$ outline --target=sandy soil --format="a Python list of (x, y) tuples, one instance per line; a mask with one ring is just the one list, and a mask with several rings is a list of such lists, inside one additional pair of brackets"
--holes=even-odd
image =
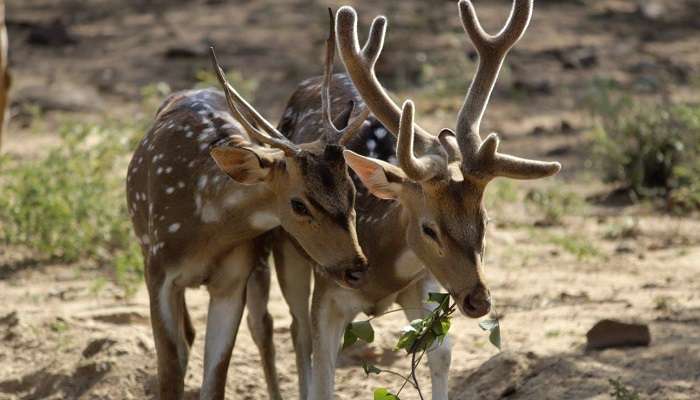
[[(488, 233), (487, 274), (501, 320), (504, 349), (499, 354), (473, 320), (456, 317), (451, 332), (454, 344), (450, 381), (451, 399), (609, 399), (610, 380), (616, 378), (648, 399), (700, 399), (700, 222), (695, 218), (668, 217), (643, 206), (588, 205), (555, 227), (536, 227), (537, 215), (521, 205), (494, 199), (489, 214), (495, 221)], [(92, 119), (126, 116), (141, 110), (140, 87), (163, 80), (176, 89), (194, 85), (196, 72), (207, 68), (206, 43), (217, 42), (222, 60), (269, 90), (256, 90), (256, 103), (273, 119), (281, 110), (295, 83), (318, 72), (325, 26), (325, 3), (310, 1), (129, 1), (7, 0), (12, 66), (15, 72), (13, 120), (4, 151), (18, 157), (31, 157), (56, 139), (51, 129), (64, 113)], [(586, 117), (579, 104), (594, 77), (610, 78), (640, 97), (663, 92), (674, 98), (697, 98), (696, 76), (700, 68), (698, 10), (692, 1), (653, 1), (641, 8), (631, 1), (537, 1), (532, 29), (511, 56), (492, 102), (484, 129), (504, 132), (506, 148), (519, 148), (521, 153), (562, 159), (566, 169), (559, 179), (544, 183), (517, 185), (520, 196), (531, 187), (557, 186), (587, 196), (607, 190), (585, 168)], [(155, 354), (150, 332), (147, 299), (143, 287), (130, 299), (105, 279), (103, 270), (87, 262), (76, 265), (51, 264), (24, 248), (0, 247), (0, 399), (122, 399), (155, 397)], [(416, 55), (424, 55), (439, 77), (451, 77), (450, 63), (463, 58), (465, 41), (452, 2), (427, 7), (418, 2), (354, 2), (364, 23), (381, 11), (391, 17), (390, 39), (381, 71), (399, 95), (415, 94), (428, 127), (437, 127), (459, 107), (459, 89), (447, 97), (417, 88), (431, 84)], [(336, 385), (339, 399), (370, 398), (373, 387), (398, 387), (400, 383), (385, 375), (366, 377), (360, 367), (362, 358), (395, 370), (406, 370), (409, 361), (391, 349), (404, 320), (398, 313), (376, 320), (377, 340), (373, 345), (358, 345), (342, 354)], [(227, 381), (229, 398), (252, 399), (267, 398), (256, 349), (246, 329), (240, 330)], [(648, 323), (653, 338), (650, 347), (585, 351), (587, 330), (603, 317)], [(270, 306), (275, 322), (278, 370), (286, 399), (298, 398), (287, 308), (274, 282)], [(187, 398), (196, 398), (201, 377), (207, 297), (205, 290), (191, 290), (187, 295), (197, 331), (187, 379)], [(29, 45), (31, 33), (60, 17), (76, 44)], [(487, 27), (494, 27), (504, 19), (507, 1), (476, 3)], [(589, 245), (593, 253), (579, 257), (560, 244), (562, 239)], [(30, 128), (30, 107), (39, 107), (44, 125), (42, 132)], [(466, 86), (470, 73), (445, 80), (448, 85)], [(426, 367), (418, 375), (425, 388), (430, 386)]]

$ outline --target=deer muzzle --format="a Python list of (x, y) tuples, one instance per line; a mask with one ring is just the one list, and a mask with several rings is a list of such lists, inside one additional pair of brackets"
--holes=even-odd
[(368, 268), (368, 264), (366, 258), (359, 255), (352, 259), (342, 262), (331, 268), (328, 271), (331, 276), (339, 285), (352, 289), (356, 289), (361, 287), (367, 282)]
[(492, 305), (490, 293), (487, 287), (482, 284), (479, 284), (464, 295), (458, 304), (462, 313), (471, 318), (479, 318), (489, 313)]

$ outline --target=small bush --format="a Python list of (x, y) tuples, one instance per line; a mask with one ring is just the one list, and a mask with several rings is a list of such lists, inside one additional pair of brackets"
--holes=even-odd
[[(0, 184), (0, 239), (6, 243), (26, 245), (47, 257), (72, 262), (81, 259), (88, 259), (115, 267), (117, 282), (126, 283), (132, 280), (134, 275), (140, 275), (141, 265), (133, 238), (124, 195), (124, 172), (126, 165), (126, 156), (133, 141), (128, 134), (130, 128), (116, 124), (96, 125), (77, 123), (65, 123), (60, 130), (61, 144), (49, 150), (48, 154), (37, 160), (18, 161), (5, 159), (2, 164), (3, 175)], [(136, 134), (136, 128), (130, 131)]]
[(648, 103), (633, 100), (629, 97), (616, 94), (607, 86), (599, 86), (589, 100), (590, 107), (598, 123), (593, 142), (593, 161), (603, 173), (606, 181), (621, 184), (640, 198), (663, 198), (670, 209), (684, 211), (700, 208), (700, 104), (678, 104), (667, 101)]
[(550, 235), (546, 237), (547, 241), (559, 247), (565, 251), (575, 256), (580, 262), (600, 256), (599, 250), (586, 238), (576, 235)]
[(529, 191), (525, 197), (526, 205), (534, 211), (539, 217), (537, 224), (541, 226), (548, 226), (561, 225), (565, 216), (570, 215), (574, 215), (582, 210), (585, 202), (579, 195), (573, 192), (561, 190), (555, 186), (546, 190), (534, 189)]
[(620, 378), (615, 379), (609, 379), (609, 383), (611, 386), (611, 390), (610, 394), (613, 399), (618, 400), (640, 400), (640, 396), (636, 391), (628, 389), (622, 382)]

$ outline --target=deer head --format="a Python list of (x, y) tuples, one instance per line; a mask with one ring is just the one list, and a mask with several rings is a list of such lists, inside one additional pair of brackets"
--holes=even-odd
[[(251, 138), (270, 147), (254, 145), (244, 146), (221, 146), (213, 149), (211, 154), (219, 167), (235, 180), (244, 184), (266, 184), (275, 195), (277, 212), (282, 227), (293, 236), (308, 254), (321, 266), (322, 270), (344, 286), (357, 287), (363, 283), (367, 268), (366, 259), (358, 243), (356, 228), (356, 216), (354, 208), (355, 188), (349, 176), (343, 156), (343, 144), (359, 129), (369, 113), (367, 109), (351, 119), (354, 107), (352, 103), (334, 122), (331, 118), (328, 90), (332, 65), (335, 40), (331, 33), (326, 61), (326, 78), (323, 85), (324, 135), (316, 142), (297, 145), (289, 140), (243, 99), (227, 80), (212, 47), (211, 57), (218, 78), (224, 90), (230, 110)], [(339, 123), (343, 124), (342, 128), (337, 127)]]
[(515, 0), (509, 20), (500, 33), (494, 36), (487, 34), (480, 25), (470, 0), (460, 0), (459, 9), (464, 29), (473, 42), (479, 55), (478, 68), (458, 116), (455, 130), (443, 129), (436, 135), (429, 133), (414, 122), (414, 104), (406, 100), (401, 110), (389, 97), (377, 79), (374, 68), (383, 46), (387, 20), (380, 16), (373, 21), (367, 43), (360, 50), (357, 32), (357, 15), (351, 7), (345, 6), (337, 13), (337, 34), (342, 60), (354, 84), (372, 112), (388, 130), (398, 137), (397, 154), (400, 168), (382, 161), (361, 156), (345, 150), (346, 161), (372, 193), (380, 198), (395, 199), (404, 207), (408, 220), (407, 243), (455, 299), (461, 311), (471, 317), (479, 317), (489, 313), (491, 305), (490, 294), (483, 274), (484, 240), (485, 228), (488, 220), (483, 203), (483, 192), (493, 178), (534, 179), (553, 175), (561, 169), (560, 163), (535, 161), (504, 154), (498, 151), (499, 138), (493, 133), (482, 141), (479, 131), (480, 123), (505, 56), (523, 34), (531, 19), (533, 0)]

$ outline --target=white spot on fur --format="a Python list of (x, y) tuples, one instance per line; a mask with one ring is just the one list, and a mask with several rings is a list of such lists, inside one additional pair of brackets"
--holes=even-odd
[(230, 209), (235, 207), (239, 205), (245, 198), (245, 194), (240, 191), (234, 191), (228, 195), (224, 198), (223, 203), (224, 208)]
[(205, 204), (201, 210), (201, 218), (203, 222), (207, 223), (211, 223), (219, 221), (221, 217), (221, 210), (217, 207), (210, 204)]
[(168, 174), (169, 174), (172, 172), (173, 168), (170, 166), (169, 166), (165, 169), (165, 173)]
[(185, 188), (185, 183), (183, 181), (179, 181), (177, 184), (178, 188)]
[(173, 223), (168, 227), (168, 231), (171, 233), (175, 233), (176, 232), (180, 229), (181, 225), (180, 223)]
[(197, 212), (198, 214), (201, 210), (202, 206), (202, 198), (200, 194), (196, 194), (195, 197), (196, 214)]
[(208, 181), (208, 176), (204, 175), (202, 175), (198, 178), (197, 182), (197, 186), (198, 190), (202, 191), (206, 186)]
[(141, 243), (144, 245), (149, 245), (150, 243), (150, 238), (147, 234), (143, 234), (141, 238)]
[(165, 190), (166, 194), (170, 194), (174, 193), (175, 189), (174, 187), (167, 187)]
[(252, 227), (259, 230), (269, 230), (276, 227), (280, 224), (279, 218), (275, 215), (271, 213), (267, 212), (255, 212), (250, 218), (249, 222)]
[(161, 175), (163, 171), (163, 168), (162, 167), (158, 167), (156, 171), (157, 176), (158, 175)]
[(395, 274), (399, 279), (408, 281), (414, 279), (417, 274), (421, 272), (424, 268), (422, 264), (413, 251), (407, 250), (401, 253), (394, 266)]

